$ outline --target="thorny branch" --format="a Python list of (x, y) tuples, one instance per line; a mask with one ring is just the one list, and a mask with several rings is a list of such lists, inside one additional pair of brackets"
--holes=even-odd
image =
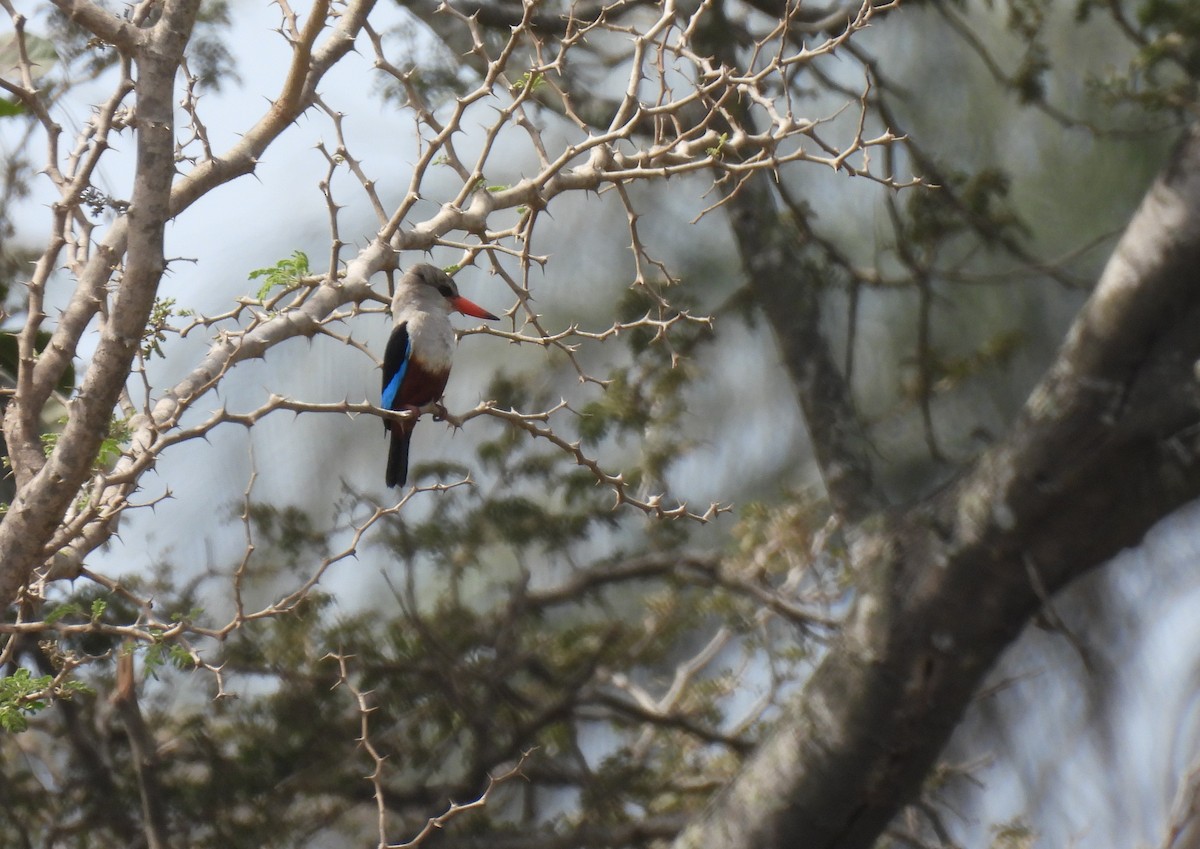
[[(149, 474), (168, 450), (233, 425), (251, 429), (272, 413), (397, 418), (365, 400), (320, 403), (273, 394), (247, 411), (214, 400), (242, 365), (304, 338), (358, 351), (365, 371), (378, 363), (357, 329), (383, 312), (383, 276), (433, 250), (463, 266), (484, 265), (506, 284), (512, 298), (507, 327), (467, 331), (500, 342), (539, 349), (569, 365), (588, 391), (603, 392), (611, 381), (582, 354), (622, 335), (645, 334), (680, 366), (675, 340), (689, 330), (712, 327), (710, 316), (672, 305), (672, 291), (684, 282), (649, 242), (641, 184), (665, 182), (740, 187), (757, 174), (772, 180), (784, 169), (805, 163), (897, 191), (921, 182), (880, 168), (871, 156), (902, 141), (889, 128), (870, 127), (865, 94), (820, 118), (801, 112), (793, 82), (803, 70), (837, 55), (898, 3), (876, 3), (812, 20), (792, 6), (760, 32), (740, 61), (719, 62), (696, 46), (715, 4), (577, 3), (566, 17), (542, 15), (534, 3), (486, 9), (446, 3), (424, 18), (438, 33), (454, 33), (468, 68), (450, 97), (434, 88), (371, 20), (374, 0), (315, 1), (306, 12), (281, 2), (279, 33), (292, 55), (265, 110), (224, 150), (210, 134), (205, 89), (185, 54), (180, 22), (196, 13), (197, 3), (172, 0), (156, 19), (146, 3), (126, 20), (87, 0), (60, 0), (65, 15), (116, 51), (110, 92), (71, 141), (65, 141), (55, 99), (37, 87), (29, 57), (21, 52), (19, 82), (4, 78), (4, 90), (23, 104), (48, 140), (44, 176), (51, 190), (50, 236), (27, 281), (27, 311), (19, 336), (21, 363), (4, 426), (19, 492), (0, 530), (0, 602), (24, 596), (21, 616), (0, 626), (9, 637), (0, 658), (9, 662), (16, 638), (103, 636), (142, 646), (175, 645), (214, 678), (217, 698), (231, 696), (222, 647), (249, 623), (295, 614), (334, 569), (358, 556), (372, 533), (420, 499), (469, 485), (470, 478), (408, 489), (395, 502), (355, 515), (337, 547), (312, 556), (296, 584), (264, 604), (251, 604), (246, 591), (254, 568), (256, 467), (252, 458), (240, 514), (245, 554), (228, 575), (234, 606), (226, 619), (172, 618), (143, 586), (89, 567), (89, 556), (113, 537), (126, 510), (159, 504), (171, 490), (149, 491)], [(236, 298), (226, 311), (152, 321), (160, 279), (170, 262), (163, 250), (164, 226), (231, 181), (254, 172), (261, 157), (306, 113), (322, 123), (324, 171), (314, 182), (327, 215), (328, 245), (321, 268), (257, 298)], [(593, 192), (624, 211), (632, 269), (627, 283), (653, 304), (640, 318), (607, 320), (596, 329), (538, 313), (535, 266), (554, 274), (554, 255), (539, 242), (555, 208)], [(580, 705), (553, 705), (554, 711), (593, 710), (646, 729), (678, 731), (741, 754), (750, 748), (748, 731), (775, 701), (784, 676), (772, 666), (764, 692), (729, 729), (684, 715), (688, 694), (742, 643), (743, 637), (719, 627), (677, 669), (662, 693), (613, 669), (588, 669)], [(628, 562), (624, 570), (581, 570), (557, 587), (530, 590), (526, 604), (549, 609), (614, 580), (654, 575), (752, 600), (759, 612), (746, 627), (760, 637), (779, 622), (810, 635), (835, 630), (826, 591), (807, 593), (817, 549), (779, 581), (703, 557)], [(546, 445), (612, 495), (613, 507), (658, 519), (709, 521), (730, 508), (714, 503), (697, 510), (667, 491), (647, 493), (588, 449), (574, 431), (578, 412), (565, 401), (528, 412), (485, 401), (461, 414), (435, 411), (454, 428), (485, 419)], [(332, 95), (316, 93), (330, 70), (355, 50), (372, 57), (374, 69), (412, 119), (419, 154), (402, 180), (361, 154)], [(360, 711), (360, 743), (370, 759), (381, 846), (416, 846), (453, 817), (485, 803), (494, 786), (517, 775), (526, 757), (470, 804), (453, 806), (406, 844), (388, 843), (385, 754), (372, 746), (370, 693), (355, 682), (350, 657), (338, 656), (340, 679)], [(52, 620), (41, 609), (57, 582), (80, 578), (137, 611), (133, 622)], [(102, 339), (71, 402), (67, 429), (47, 456), (40, 439), (41, 415), (92, 327)], [(140, 774), (150, 844), (167, 844), (150, 751), (127, 670), (119, 706), (149, 767)], [(205, 339), (204, 350), (168, 384), (153, 383), (144, 334)], [(117, 141), (132, 133), (142, 152), (129, 190), (107, 189), (102, 221), (88, 209), (107, 161), (120, 159)], [(102, 469), (95, 461), (117, 411), (130, 436), (118, 461)], [(342, 215), (349, 206), (369, 208), (379, 229), (357, 248)], [(584, 103), (580, 87), (599, 63), (624, 81)], [(60, 315), (47, 310), (46, 291), (65, 277), (74, 288)], [(523, 170), (509, 164), (514, 136), (531, 151)], [(588, 41), (618, 38), (624, 46), (605, 55)], [(25, 21), (5, 0), (20, 46)], [(649, 758), (649, 730), (635, 748)], [(648, 616), (648, 634), (669, 625)], [(177, 102), (184, 122), (172, 124)]]
[[(77, 564), (110, 534), (142, 476), (166, 446), (206, 433), (206, 427), (173, 433), (184, 413), (218, 386), (239, 362), (257, 357), (292, 338), (325, 332), (330, 323), (349, 321), (365, 303), (378, 298), (370, 284), (376, 272), (394, 267), (399, 252), (443, 246), (460, 250), (466, 263), (485, 250), (518, 298), (512, 331), (488, 331), (509, 341), (551, 347), (565, 353), (583, 379), (599, 382), (576, 361), (574, 339), (601, 341), (633, 326), (624, 322), (590, 335), (573, 327), (550, 329), (532, 307), (526, 274), (515, 284), (500, 260), (515, 256), (528, 263), (536, 214), (561, 194), (616, 188), (629, 215), (635, 286), (671, 275), (642, 242), (627, 184), (716, 169), (734, 178), (762, 168), (774, 172), (786, 163), (808, 161), (899, 187), (907, 185), (850, 162), (853, 154), (896, 141), (889, 133), (866, 139), (861, 122), (850, 141), (834, 147), (818, 134), (821, 123), (781, 109), (774, 95), (775, 79), (836, 50), (889, 6), (866, 4), (845, 30), (810, 47), (777, 51), (749, 72), (714, 64), (692, 50), (691, 40), (703, 6), (688, 19), (667, 3), (653, 22), (639, 30), (598, 13), (588, 26), (612, 30), (629, 38), (629, 83), (606, 129), (582, 134), (555, 150), (531, 116), (535, 92), (565, 73), (581, 32), (574, 31), (555, 46), (541, 40), (530, 7), (498, 50), (493, 50), (476, 20), (445, 6), (442, 11), (469, 29), (483, 79), (456, 100), (449, 116), (436, 118), (410, 75), (389, 59), (383, 41), (367, 24), (371, 2), (349, 6), (319, 45), (327, 26), (325, 6), (318, 3), (303, 20), (287, 9), (283, 19), (295, 58), (271, 110), (229, 150), (214, 158), (192, 82), (184, 97), (192, 141), (201, 144), (195, 167), (172, 188), (171, 212), (177, 215), (199, 197), (253, 168), (260, 153), (286, 128), (291, 117), (316, 103), (331, 119), (339, 144), (329, 156), (329, 174), (346, 164), (384, 224), (374, 241), (341, 267), (342, 240), (336, 235), (339, 206), (327, 193), (331, 230), (330, 267), (287, 304), (273, 296), (270, 313), (236, 308), (221, 318), (196, 318), (206, 328), (233, 321), (234, 327), (216, 332), (206, 357), (181, 382), (149, 394), (154, 400), (133, 418), (131, 447), (111, 471), (93, 476), (86, 499), (70, 507), (48, 545), (59, 554), (57, 575), (74, 573), (62, 553)], [(379, 71), (404, 86), (424, 147), (401, 203), (388, 215), (381, 205), (375, 183), (349, 153), (338, 113), (315, 97), (317, 80), (352, 46), (359, 31), (368, 34)], [(92, 143), (85, 159), (70, 158), (70, 170), (61, 173), (56, 149), (52, 147), (47, 170), (62, 192), (54, 239), (30, 283), (31, 298), (41, 293), (62, 247), (77, 244), (84, 253), (71, 268), (86, 283), (57, 325), (48, 351), (33, 357), (33, 335), (44, 319), (34, 300), (22, 338), (32, 368), (22, 370), (15, 409), (37, 409), (67, 362), (85, 325), (107, 299), (98, 296), (108, 275), (84, 269), (116, 268), (125, 244), (124, 218), (116, 219), (96, 261), (88, 239), (71, 231), (87, 219), (79, 213), (78, 197), (107, 146)], [(625, 491), (620, 473), (605, 472), (573, 442), (518, 415), (509, 422), (559, 447), (613, 489), (618, 501), (662, 517), (696, 515), (680, 507), (664, 507), (661, 498), (635, 499)], [(507, 186), (487, 186), (501, 132), (519, 126), (534, 142), (541, 165), (536, 173)], [(462, 178), (458, 191), (428, 218), (406, 226), (436, 164), (450, 165)], [(477, 104), (500, 102), (473, 162), (463, 161), (452, 141)], [(126, 72), (113, 97), (86, 128), (86, 137), (97, 141), (124, 125), (114, 119), (132, 87)], [(771, 126), (759, 131), (742, 130), (723, 105), (731, 98), (748, 98), (763, 109)], [(26, 423), (10, 442), (19, 470), (40, 466), (40, 458), (20, 446), (36, 444)], [(657, 322), (664, 341), (675, 321), (710, 321), (667, 309), (642, 321)], [(692, 90), (667, 77), (671, 62), (692, 65), (699, 76)], [(659, 79), (658, 94), (643, 103), (639, 79)], [(491, 221), (515, 209), (516, 224), (493, 230)], [(639, 129), (648, 121), (658, 126), (653, 139), (642, 146)], [(77, 20), (93, 20), (87, 3), (71, 6)], [(6, 563), (6, 573), (16, 579), (23, 571), (19, 560)], [(524, 65), (531, 49), (541, 64)], [(513, 65), (522, 70), (521, 83), (514, 80)], [(207, 429), (225, 421), (216, 416)]]

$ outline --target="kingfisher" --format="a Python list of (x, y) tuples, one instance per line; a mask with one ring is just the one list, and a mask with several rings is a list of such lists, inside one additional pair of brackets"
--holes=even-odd
[[(382, 408), (395, 411), (412, 411), (438, 400), (442, 395), (450, 373), (455, 336), (449, 317), (454, 312), (486, 320), (499, 320), (496, 316), (460, 295), (452, 278), (442, 270), (430, 264), (417, 264), (404, 275), (396, 289), (392, 304), (394, 327), (385, 350), (382, 378)], [(385, 427), (391, 434), (385, 478), (388, 487), (403, 486), (407, 479), (409, 445), (416, 418), (400, 421), (384, 421)]]

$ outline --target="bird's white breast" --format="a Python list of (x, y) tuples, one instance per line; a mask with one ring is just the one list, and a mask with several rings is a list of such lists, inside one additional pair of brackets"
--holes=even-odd
[(395, 317), (397, 323), (406, 322), (413, 358), (419, 361), (425, 368), (437, 371), (449, 370), (454, 349), (455, 337), (444, 299), (434, 291), (438, 299), (430, 299), (425, 303), (407, 303)]

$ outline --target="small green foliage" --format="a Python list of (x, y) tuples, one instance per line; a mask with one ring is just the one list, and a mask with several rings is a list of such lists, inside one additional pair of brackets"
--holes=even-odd
[(68, 616), (78, 615), (82, 614), (82, 609), (78, 603), (74, 602), (68, 602), (55, 607), (45, 614), (44, 618), (44, 622), (48, 625), (54, 624)]
[(196, 660), (188, 649), (182, 645), (178, 644), (172, 644), (169, 649), (169, 657), (172, 663), (177, 669), (184, 670), (190, 669), (196, 667)]
[[(47, 610), (43, 617), (44, 621), (51, 626), (59, 622), (68, 622), (74, 625), (98, 625), (102, 623), (127, 622), (135, 620), (139, 613), (138, 608), (126, 599), (97, 587), (92, 587), (75, 593)], [(67, 655), (98, 657), (102, 656), (117, 648), (121, 638), (117, 635), (103, 632), (97, 629), (58, 634), (57, 639), (57, 650)]]
[(114, 418), (110, 421), (108, 435), (102, 442), (98, 453), (97, 462), (98, 466), (107, 468), (112, 466), (122, 454), (125, 446), (130, 442), (132, 435), (131, 418)]
[(28, 726), (27, 716), (42, 710), (47, 704), (41, 694), (51, 685), (53, 678), (49, 675), (33, 677), (28, 669), (19, 668), (12, 674), (0, 680), (0, 729), (11, 732), (25, 731)]
[(156, 680), (158, 679), (158, 672), (164, 662), (166, 657), (167, 647), (161, 642), (156, 642), (147, 649), (143, 658), (143, 667), (147, 676)]
[(168, 643), (162, 639), (162, 632), (155, 633), (156, 642), (146, 648), (143, 658), (143, 668), (148, 676), (157, 680), (159, 671), (168, 662), (177, 669), (184, 670), (193, 669), (196, 665), (195, 659), (188, 649), (177, 643)]
[(522, 90), (527, 89), (531, 92), (535, 92), (545, 84), (545, 75), (540, 72), (527, 71), (512, 85), (511, 90), (515, 92)]
[(720, 134), (717, 144), (706, 149), (706, 153), (711, 157), (716, 158), (721, 158), (723, 154), (725, 145), (727, 143), (729, 136), (727, 132), (724, 132)]
[(170, 329), (168, 322), (173, 314), (173, 309), (176, 302), (174, 298), (156, 298), (143, 336), (142, 355), (146, 358), (156, 355), (160, 357), (164, 356), (161, 345), (166, 339), (166, 331)]
[(0, 679), (0, 729), (14, 733), (26, 730), (28, 726), (28, 717), (44, 709), (53, 697), (68, 698), (75, 694), (91, 693), (92, 689), (80, 681), (67, 681), (55, 686), (53, 675), (33, 676), (29, 670), (23, 667), (15, 670), (12, 674)]
[(177, 611), (171, 614), (171, 620), (174, 622), (193, 622), (203, 615), (204, 609), (200, 607), (196, 606), (186, 611)]
[(290, 258), (281, 259), (274, 266), (254, 270), (249, 273), (249, 279), (265, 278), (263, 283), (257, 291), (256, 296), (259, 301), (265, 301), (272, 290), (278, 288), (288, 288), (296, 284), (309, 274), (309, 261), (307, 255), (301, 251), (294, 251)]
[(41, 434), (39, 438), (45, 456), (49, 457), (56, 447), (62, 429), (68, 421), (68, 417), (64, 415), (59, 417), (55, 420), (56, 430)]
[(11, 117), (23, 114), (24, 108), (22, 104), (2, 98), (0, 98), (0, 118), (7, 117)]
[(86, 619), (94, 624), (100, 621), (109, 608), (109, 600), (104, 597), (93, 597), (89, 603), (86, 597), (81, 597), (55, 606), (44, 615), (44, 622), (48, 625), (54, 624), (68, 617)]

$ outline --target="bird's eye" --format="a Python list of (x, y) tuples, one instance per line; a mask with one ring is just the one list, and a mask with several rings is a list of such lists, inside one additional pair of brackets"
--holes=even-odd
[(450, 286), (445, 284), (442, 284), (437, 287), (439, 291), (444, 297), (449, 298), (453, 297), (453, 292)]

